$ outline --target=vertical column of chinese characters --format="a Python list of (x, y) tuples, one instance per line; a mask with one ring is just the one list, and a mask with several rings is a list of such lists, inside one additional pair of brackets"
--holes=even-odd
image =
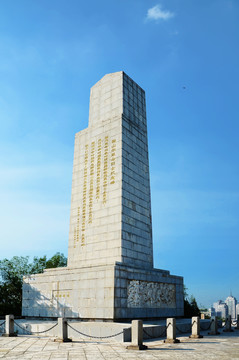
[(85, 145), (85, 150), (84, 167), (84, 171), (83, 190), (83, 195), (82, 214), (82, 228), (81, 245), (84, 246), (85, 244), (85, 231), (86, 213), (86, 206), (87, 188), (87, 179), (88, 161), (88, 145), (89, 144)]
[(105, 137), (104, 154), (104, 160), (103, 177), (103, 204), (105, 204), (107, 199), (107, 190), (108, 172), (108, 153), (109, 141), (109, 137), (107, 136)]
[(97, 159), (97, 170), (96, 187), (96, 199), (99, 200), (100, 196), (100, 182), (101, 166), (101, 157), (102, 145), (102, 141), (100, 138), (98, 141)]
[(93, 193), (94, 175), (94, 166), (95, 148), (95, 144), (94, 140), (91, 144), (91, 151), (90, 168), (90, 181), (89, 198), (89, 224), (93, 223), (92, 222), (92, 216), (93, 198)]
[[(76, 248), (77, 238), (77, 228), (78, 227), (74, 226), (74, 248)], [(73, 217), (75, 214), (75, 210), (73, 210)], [(75, 222), (75, 218), (73, 218), (72, 222)]]
[(111, 165), (110, 180), (110, 184), (114, 184), (115, 182), (115, 168), (116, 152), (116, 141), (117, 140), (113, 139), (111, 145)]
[(76, 234), (76, 241), (78, 245), (79, 242), (79, 228), (80, 224), (79, 226), (80, 222), (80, 207), (78, 207), (77, 210), (77, 219)]
[(77, 210), (76, 226), (74, 228), (74, 248), (76, 248), (76, 246), (79, 242), (79, 234), (80, 218), (80, 207), (78, 207)]

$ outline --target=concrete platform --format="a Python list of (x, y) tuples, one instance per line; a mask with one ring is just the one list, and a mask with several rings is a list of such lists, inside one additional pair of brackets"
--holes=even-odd
[(208, 336), (206, 332), (203, 333), (204, 339), (190, 339), (187, 337), (180, 337), (180, 344), (164, 344), (162, 340), (146, 341), (145, 342), (149, 349), (144, 351), (130, 350), (125, 349), (128, 344), (119, 343), (113, 340), (93, 342), (95, 341), (85, 341), (82, 339), (74, 338), (72, 343), (61, 343), (53, 342), (54, 338), (48, 338), (29, 336), (19, 336), (15, 338), (8, 338), (0, 337), (0, 358), (15, 360), (47, 360), (51, 359), (66, 360), (73, 360), (121, 359), (125, 359), (129, 360), (134, 359), (180, 359), (185, 360), (190, 359), (214, 359), (218, 360), (239, 359), (239, 330), (232, 333), (221, 333), (220, 336)]

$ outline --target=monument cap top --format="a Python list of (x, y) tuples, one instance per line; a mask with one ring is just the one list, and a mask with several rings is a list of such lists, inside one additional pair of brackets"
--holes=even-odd
[(129, 81), (133, 83), (145, 93), (145, 90), (139, 85), (127, 74), (123, 71), (119, 71), (117, 72), (109, 73), (104, 75), (99, 81), (94, 84), (91, 88), (92, 90), (95, 87), (99, 86), (99, 84), (110, 81), (114, 81), (116, 79), (123, 79), (123, 77), (127, 78)]
[[(89, 127), (96, 126), (101, 126), (103, 122), (124, 114), (125, 116), (133, 118), (136, 112), (144, 117), (144, 122), (146, 125), (145, 100), (145, 91), (123, 71), (110, 73), (103, 76), (95, 85), (91, 87), (90, 96), (89, 119)], [(133, 116), (129, 116), (130, 112)]]

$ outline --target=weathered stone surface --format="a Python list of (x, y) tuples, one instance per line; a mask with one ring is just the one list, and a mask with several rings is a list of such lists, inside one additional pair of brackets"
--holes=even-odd
[(238, 359), (239, 338), (235, 331), (234, 333), (223, 333), (222, 335), (210, 338), (206, 336), (202, 339), (191, 340), (187, 338), (183, 337), (180, 344), (164, 344), (162, 340), (157, 339), (154, 341), (145, 342), (149, 349), (145, 352), (137, 352), (129, 350), (119, 342), (113, 339), (110, 341), (85, 341), (86, 338), (82, 337), (79, 342), (79, 336), (74, 335), (73, 342), (62, 344), (55, 342), (50, 338), (42, 338), (30, 337), (27, 339), (23, 336), (12, 338), (6, 338), (0, 337), (1, 358), (10, 359), (27, 360), (64, 359), (80, 359), (84, 360), (93, 359), (125, 359), (129, 360), (142, 359), (153, 360), (158, 359), (163, 360), (167, 359), (188, 360), (201, 360), (210, 359), (221, 360)]

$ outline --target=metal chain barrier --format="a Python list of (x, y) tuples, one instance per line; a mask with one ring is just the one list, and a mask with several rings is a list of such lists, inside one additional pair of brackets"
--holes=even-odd
[(180, 330), (176, 325), (176, 329), (179, 333), (183, 334), (190, 333), (194, 324), (197, 322), (194, 320), (193, 323), (192, 323), (189, 325), (189, 329), (185, 331)]
[(20, 326), (19, 324), (14, 321), (15, 325), (26, 332), (27, 334), (31, 335), (36, 334), (40, 334), (45, 333), (51, 330), (57, 326), (59, 324), (57, 323), (53, 325), (53, 326), (46, 330), (42, 331), (35, 332), (31, 331), (30, 331), (24, 327)]
[[(124, 330), (112, 335), (106, 336), (95, 336), (86, 334), (78, 330), (73, 327), (68, 323), (67, 322), (68, 327), (69, 327), (73, 330), (80, 334), (81, 335), (85, 336), (86, 337), (98, 339), (103, 339), (112, 338), (117, 336), (121, 334), (123, 334)], [(129, 327), (128, 329), (130, 329)]]
[(212, 320), (207, 328), (202, 328), (200, 325), (200, 331), (208, 331), (210, 329), (211, 325), (214, 321), (215, 320)]
[(176, 329), (179, 333), (183, 334), (190, 333), (192, 326), (191, 324), (189, 328), (189, 329), (185, 331), (180, 330), (176, 325)]
[(170, 322), (163, 331), (163, 332), (155, 337), (153, 337), (149, 334), (147, 332), (145, 329), (146, 328), (143, 328), (143, 332), (146, 332), (144, 333), (152, 339), (155, 338), (165, 337), (166, 335), (166, 331), (171, 324), (172, 326), (172, 323)]
[(236, 326), (237, 325), (237, 321), (233, 322), (232, 321), (232, 326)]
[(2, 327), (1, 329), (1, 327), (5, 325), (5, 321), (4, 321), (0, 324), (0, 333), (2, 333), (4, 331)]
[(159, 338), (167, 336), (166, 335), (166, 328), (162, 331), (163, 332), (158, 335), (154, 336), (153, 336), (148, 333), (145, 329), (146, 328), (143, 328), (143, 332), (151, 339)]

